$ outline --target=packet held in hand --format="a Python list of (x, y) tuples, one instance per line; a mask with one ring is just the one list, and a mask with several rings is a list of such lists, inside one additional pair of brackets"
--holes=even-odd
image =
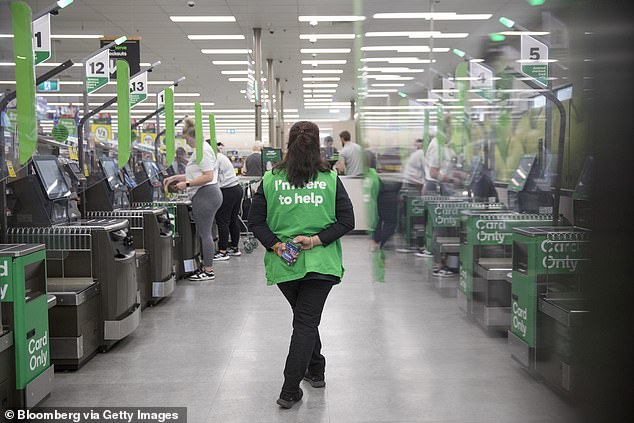
[(301, 250), (301, 245), (293, 243), (290, 239), (286, 243), (286, 249), (282, 252), (281, 257), (289, 266), (293, 265), (296, 262)]

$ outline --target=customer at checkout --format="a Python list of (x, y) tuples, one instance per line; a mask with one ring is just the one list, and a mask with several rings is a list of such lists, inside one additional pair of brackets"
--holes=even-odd
[[(229, 260), (231, 256), (240, 256), (239, 246), (240, 234), (240, 224), (239, 217), (240, 207), (242, 203), (243, 191), (235, 172), (234, 166), (227, 156), (220, 152), (218, 154), (218, 174), (219, 186), (222, 193), (222, 204), (216, 214), (216, 222), (218, 229), (218, 250), (213, 259), (220, 261)], [(229, 245), (229, 236), (232, 242)]]
[[(425, 183), (423, 193), (429, 195), (437, 194), (442, 195), (449, 195), (450, 191), (450, 185), (458, 181), (452, 170), (455, 154), (449, 146), (452, 136), (452, 124), (450, 115), (445, 116), (442, 132), (433, 137), (429, 145), (425, 154)], [(442, 152), (439, 143), (439, 136), (443, 137), (444, 140)]]
[(186, 191), (190, 196), (192, 203), (192, 210), (197, 232), (201, 241), (203, 261), (202, 267), (188, 278), (193, 281), (203, 281), (216, 279), (213, 268), (214, 246), (212, 228), (215, 215), (222, 203), (222, 194), (218, 185), (218, 165), (216, 155), (209, 143), (203, 141), (203, 152), (201, 160), (197, 164), (195, 121), (191, 118), (186, 118), (183, 123), (182, 135), (188, 145), (193, 151), (186, 166), (185, 174), (174, 175), (164, 179), (164, 185), (169, 186), (172, 182), (176, 182), (175, 188), (180, 191)]
[(252, 148), (252, 153), (246, 158), (244, 167), (243, 168), (243, 174), (247, 176), (257, 176), (261, 177), (263, 174), (262, 161), (262, 157), (261, 153), (262, 149), (262, 144), (260, 141), (256, 141)]
[(339, 174), (343, 174), (347, 176), (362, 176), (364, 171), (363, 164), (364, 156), (362, 147), (358, 144), (351, 140), (351, 136), (349, 132), (344, 130), (339, 135), (343, 147), (340, 153), (340, 160), (335, 164), (335, 168), (338, 170)]
[[(264, 258), (267, 284), (277, 286), (290, 304), (293, 314), (293, 331), (284, 371), (284, 383), (277, 403), (284, 408), (290, 408), (304, 396), (299, 383), (304, 379), (314, 388), (322, 388), (326, 385), (324, 376), (326, 360), (321, 353), (321, 342), (318, 329), (326, 299), (332, 287), (340, 282), (343, 275), (341, 237), (354, 228), (354, 214), (352, 204), (342, 183), (321, 156), (319, 142), (319, 128), (313, 122), (301, 121), (294, 124), (289, 132), (288, 153), (284, 159), (264, 175), (262, 182), (255, 195), (248, 220), (250, 228), (267, 250)], [(298, 244), (301, 249), (298, 255), (289, 255), (293, 250), (287, 250), (288, 240)]]
[(403, 171), (403, 191), (404, 191), (411, 195), (419, 195), (422, 193), (425, 181), (425, 153), (423, 149), (423, 140), (418, 138), (415, 142), (415, 151), (410, 156), (406, 162)]

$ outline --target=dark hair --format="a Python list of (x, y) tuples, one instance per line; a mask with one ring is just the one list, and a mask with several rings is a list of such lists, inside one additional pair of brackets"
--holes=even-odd
[(344, 130), (339, 135), (339, 137), (345, 141), (350, 141), (351, 137), (351, 135), (348, 131)]
[(303, 187), (306, 183), (316, 180), (319, 172), (326, 172), (330, 171), (329, 164), (322, 159), (319, 141), (319, 129), (317, 125), (312, 122), (306, 121), (295, 122), (289, 131), (288, 150), (285, 158), (274, 167), (274, 171), (285, 170), (287, 174), (287, 179), (294, 187)]
[(324, 140), (326, 143), (331, 142), (333, 142), (333, 140), (332, 136), (326, 136), (324, 139)]
[(375, 153), (369, 150), (367, 150), (366, 153), (367, 157), (368, 165), (369, 168), (376, 169), (377, 158)]

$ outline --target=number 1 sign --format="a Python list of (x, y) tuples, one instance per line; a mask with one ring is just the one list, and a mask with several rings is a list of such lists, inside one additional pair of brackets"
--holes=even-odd
[(98, 53), (94, 56), (86, 61), (85, 67), (86, 79), (86, 90), (88, 94), (90, 94), (105, 86), (109, 81), (109, 50), (105, 50)]

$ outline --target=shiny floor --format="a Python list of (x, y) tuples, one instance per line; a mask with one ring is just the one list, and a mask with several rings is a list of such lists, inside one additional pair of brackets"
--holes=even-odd
[(540, 382), (530, 377), (510, 359), (506, 346), (506, 339), (487, 336), (479, 327), (465, 318), (452, 297), (442, 296), (427, 279), (427, 259), (386, 251), (385, 283), (374, 282), (373, 265), (366, 237), (351, 236), (344, 239), (344, 260), (347, 271), (343, 283), (334, 288), (326, 304), (321, 330), (327, 364), (325, 389), (314, 389), (303, 382), (304, 399), (291, 410), (280, 409), (275, 403), (282, 381), (282, 370), (292, 329), (290, 309), (278, 289), (265, 286), (261, 247), (251, 254), (216, 264), (217, 280), (204, 283), (181, 281), (172, 297), (143, 313), (141, 324), (137, 331), (106, 354), (99, 354), (80, 371), (56, 374), (54, 392), (43, 406), (188, 406), (188, 422), (401, 422), (470, 423), (511, 422), (515, 423), (568, 422), (574, 418), (571, 408)]

